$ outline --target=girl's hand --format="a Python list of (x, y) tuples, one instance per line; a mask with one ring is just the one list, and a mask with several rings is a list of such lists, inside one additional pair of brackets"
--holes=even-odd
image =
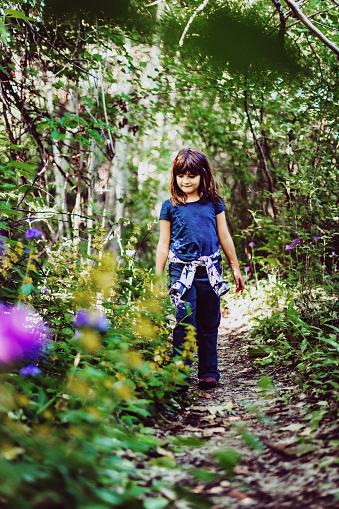
[(236, 292), (243, 292), (245, 288), (243, 277), (238, 273), (239, 274), (234, 274), (234, 277), (236, 285)]
[(161, 274), (157, 274), (156, 277), (154, 286), (154, 290), (155, 294), (159, 297), (163, 296), (163, 295), (166, 291), (165, 275), (163, 273)]

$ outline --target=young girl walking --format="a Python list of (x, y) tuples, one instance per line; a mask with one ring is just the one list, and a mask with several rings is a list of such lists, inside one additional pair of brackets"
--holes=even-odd
[[(244, 282), (241, 275), (234, 245), (226, 224), (225, 208), (216, 189), (214, 178), (207, 157), (202, 152), (191, 148), (180, 150), (173, 164), (170, 191), (171, 197), (163, 203), (160, 214), (160, 237), (156, 254), (156, 275), (162, 275), (168, 258), (171, 287), (170, 292), (176, 304), (176, 316), (177, 324), (173, 332), (173, 355), (180, 355), (184, 345), (186, 333), (185, 324), (192, 324), (195, 328), (198, 347), (198, 376), (200, 389), (213, 388), (217, 386), (220, 377), (217, 359), (217, 337), (220, 320), (220, 299), (229, 289), (220, 274), (221, 268), (221, 256), (219, 250), (220, 244), (231, 266), (236, 284), (236, 292), (244, 291)], [(185, 301), (191, 310), (189, 315)]]

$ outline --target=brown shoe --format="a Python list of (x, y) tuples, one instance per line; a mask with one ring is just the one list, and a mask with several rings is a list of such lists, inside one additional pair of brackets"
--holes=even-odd
[(207, 376), (199, 379), (199, 389), (205, 389), (214, 388), (217, 386), (218, 382), (214, 377)]

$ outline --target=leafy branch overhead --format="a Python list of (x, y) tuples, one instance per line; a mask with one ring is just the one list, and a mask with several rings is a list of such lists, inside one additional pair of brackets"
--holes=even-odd
[[(284, 0), (293, 13), (296, 18), (300, 20), (300, 22), (324, 44), (334, 52), (337, 56), (338, 61), (339, 59), (339, 47), (332, 41), (325, 36), (311, 21), (302, 11), (299, 7), (298, 3), (293, 0)], [(338, 6), (339, 9), (339, 3)]]
[[(286, 41), (283, 45), (270, 21), (271, 16), (253, 4), (251, 8), (241, 8), (237, 2), (227, 2), (222, 5), (205, 1), (189, 17), (176, 14), (169, 14), (164, 16), (163, 37), (168, 46), (169, 50), (179, 44), (180, 52), (183, 62), (192, 60), (199, 62), (199, 66), (211, 65), (217, 68), (230, 70), (232, 72), (248, 73), (268, 70), (283, 73), (295, 73), (301, 71), (301, 67), (298, 62), (296, 49), (291, 41)], [(199, 10), (203, 10), (203, 14)]]

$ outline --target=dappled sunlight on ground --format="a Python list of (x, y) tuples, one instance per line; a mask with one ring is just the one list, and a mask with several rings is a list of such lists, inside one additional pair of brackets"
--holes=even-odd
[(235, 293), (231, 290), (221, 301), (222, 317), (220, 326), (223, 328), (241, 328), (246, 326), (247, 330), (255, 324), (255, 318), (261, 318), (266, 317), (288, 305), (289, 301), (293, 298), (293, 294), (282, 282), (278, 282), (275, 277), (270, 277), (266, 280), (260, 280), (257, 285), (255, 281), (248, 281), (244, 293)]

